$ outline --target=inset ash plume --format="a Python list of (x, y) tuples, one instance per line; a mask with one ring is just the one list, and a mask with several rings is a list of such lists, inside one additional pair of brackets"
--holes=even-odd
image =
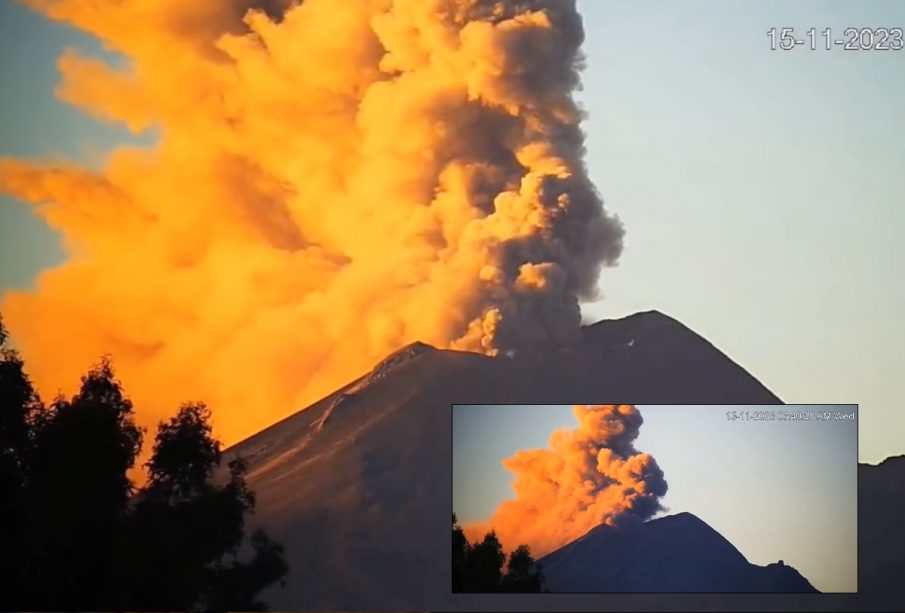
[(634, 447), (643, 419), (638, 409), (630, 405), (574, 405), (573, 412), (579, 424), (577, 428), (566, 428), (555, 431), (549, 439), (549, 448), (521, 451), (503, 461), (503, 465), (515, 474), (514, 489), (516, 498), (503, 501), (486, 523), (473, 523), (464, 527), (470, 541), (482, 538), (493, 527), (507, 551), (528, 543), (535, 557), (540, 557), (580, 537), (599, 524), (617, 525), (623, 522), (649, 519), (661, 508), (659, 500), (668, 491), (662, 470), (651, 455), (637, 451)]
[(129, 61), (116, 68), (69, 50), (60, 58), (60, 98), (102, 119), (122, 123), (137, 133), (154, 128), (160, 137), (152, 148), (120, 147), (98, 172), (69, 163), (0, 159), (0, 190), (36, 205), (36, 212), (63, 235), (69, 257), (63, 265), (41, 273), (34, 291), (8, 292), (0, 306), (44, 395), (76, 386), (79, 374), (103, 352), (111, 355), (147, 426), (188, 398), (210, 403), (219, 435), (230, 444), (351, 380), (393, 350), (413, 341), (490, 353), (568, 343), (579, 333), (579, 300), (594, 297), (600, 268), (617, 260), (622, 246), (622, 226), (606, 213), (583, 165), (582, 115), (571, 96), (579, 81), (583, 28), (573, 0), (306, 0), (302, 2), (223, 0), (217, 2), (28, 0), (33, 9), (95, 35)]

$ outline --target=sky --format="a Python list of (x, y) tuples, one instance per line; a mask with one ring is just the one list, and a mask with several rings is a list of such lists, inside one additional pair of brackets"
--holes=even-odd
[[(77, 159), (90, 166), (97, 166), (116, 144), (135, 141), (126, 130), (113, 125), (94, 121), (79, 110), (58, 101), (53, 92), (58, 82), (57, 59), (62, 49), (71, 47), (107, 57), (99, 43), (87, 34), (55, 24), (12, 0), (0, 0), (0, 89), (3, 93), (3, 101), (0, 105), (0, 155)], [(5, 195), (0, 195), (0, 290), (30, 287), (36, 272), (61, 262), (63, 255), (58, 238), (42, 221), (32, 216), (30, 207), (21, 206)]]
[[(626, 248), (618, 268), (603, 271), (603, 300), (583, 307), (587, 321), (655, 308), (679, 319), (723, 350), (787, 402), (859, 403), (862, 409), (860, 459), (871, 462), (905, 451), (905, 418), (899, 409), (905, 398), (899, 379), (905, 367), (905, 288), (900, 280), (905, 254), (898, 230), (905, 226), (905, 211), (898, 201), (905, 188), (905, 118), (900, 109), (905, 87), (905, 51), (771, 51), (766, 31), (772, 27), (833, 27), (905, 24), (905, 5), (897, 2), (711, 2), (686, 0), (670, 2), (588, 0), (580, 3), (586, 29), (584, 89), (579, 96), (585, 108), (589, 173), (609, 208), (626, 223)], [(10, 0), (0, 0), (0, 155), (67, 157), (91, 166), (99, 165), (108, 150), (132, 138), (122, 129), (96, 121), (55, 100), (57, 55), (68, 46), (103, 56), (97, 41), (40, 17)], [(0, 290), (29, 287), (36, 273), (61, 260), (59, 238), (24, 207), (0, 197)]]
[[(857, 421), (840, 420), (780, 421), (729, 420), (727, 411), (777, 411), (777, 407), (698, 405), (638, 405), (644, 421), (635, 444), (637, 451), (652, 454), (663, 471), (669, 487), (659, 516), (687, 511), (699, 517), (730, 541), (751, 563), (763, 565), (780, 560), (797, 568), (819, 591), (857, 591)], [(501, 500), (512, 498), (512, 474), (499, 463), (519, 450), (545, 447), (554, 429), (576, 427), (571, 405), (456, 405), (453, 409), (453, 506), (461, 523), (489, 518)], [(817, 406), (813, 407), (783, 407), (784, 411), (857, 413), (855, 407)]]

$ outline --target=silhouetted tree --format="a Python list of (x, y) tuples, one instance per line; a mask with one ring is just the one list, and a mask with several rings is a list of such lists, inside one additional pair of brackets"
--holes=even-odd
[(34, 413), (40, 410), (40, 402), (29, 379), (25, 374), (22, 361), (17, 353), (7, 345), (7, 333), (0, 317), (0, 517), (9, 508), (9, 503), (24, 484), (24, 468), (31, 437), (30, 426)]
[(30, 381), (24, 372), (23, 364), (17, 352), (7, 345), (7, 333), (0, 317), (0, 504), (8, 498), (22, 483), (24, 461), (30, 437), (30, 419), (33, 412), (37, 410), (40, 403)]
[(220, 443), (211, 437), (210, 410), (202, 403), (190, 403), (182, 406), (175, 417), (159, 425), (152, 457), (147, 464), (149, 471), (149, 484), (147, 491), (166, 496), (172, 502), (194, 500), (211, 487), (210, 477), (221, 461)]
[(520, 545), (510, 554), (506, 575), (502, 573), (503, 566), (507, 559), (501, 544), (493, 530), (486, 534), (482, 542), (470, 545), (458, 522), (454, 512), (452, 518), (452, 592), (544, 592), (544, 578), (540, 564), (535, 562), (527, 545)]
[(254, 509), (254, 497), (243, 478), (247, 467), (241, 459), (234, 459), (228, 465), (229, 475), (223, 484), (213, 478), (222, 458), (219, 442), (211, 437), (210, 412), (204, 404), (185, 404), (175, 417), (159, 426), (152, 457), (148, 463), (149, 483), (138, 495), (123, 547), (123, 555), (132, 557), (130, 574), (120, 581), (132, 584), (133, 608), (177, 610), (263, 610), (265, 604), (255, 599), (262, 589), (283, 578), (287, 571), (281, 547), (271, 541), (261, 532), (256, 532), (250, 539), (245, 536), (245, 515)]
[(69, 400), (60, 397), (53, 403), (48, 414), (34, 429), (34, 445), (28, 461), (29, 474), (24, 492), (24, 535), (27, 540), (20, 551), (29, 606), (40, 609), (97, 608), (114, 564), (113, 548), (134, 487), (126, 473), (133, 466), (141, 444), (142, 432), (133, 422), (132, 406), (114, 377), (109, 360), (105, 359), (82, 378), (80, 391)]
[(472, 546), (467, 557), (467, 578), (465, 590), (471, 592), (492, 592), (497, 591), (502, 577), (502, 568), (506, 558), (501, 544), (493, 530), (485, 535), (484, 540)]
[(452, 590), (455, 592), (463, 591), (466, 586), (467, 559), (470, 548), (466, 537), (462, 528), (458, 525), (455, 513), (452, 513)]
[(83, 377), (78, 393), (68, 400), (59, 396), (49, 408), (44, 407), (29, 380), (19, 355), (7, 345), (7, 334), (0, 318), (0, 585), (0, 607), (4, 610), (264, 610), (267, 606), (256, 597), (263, 589), (283, 579), (288, 570), (282, 548), (261, 532), (245, 535), (245, 517), (254, 509), (254, 497), (245, 480), (246, 464), (240, 459), (231, 460), (226, 471), (219, 469), (222, 458), (219, 442), (211, 436), (210, 411), (202, 404), (185, 404), (175, 417), (160, 424), (148, 468), (148, 483), (138, 491), (128, 476), (141, 447), (142, 431), (134, 423), (132, 406), (106, 357)]
[(540, 592), (544, 590), (544, 578), (541, 567), (533, 558), (527, 545), (520, 545), (510, 554), (506, 573), (502, 580), (502, 592)]
[(23, 486), (26, 475), (26, 464), (32, 441), (32, 427), (43, 412), (43, 406), (29, 379), (25, 373), (23, 363), (18, 353), (7, 345), (8, 335), (0, 316), (0, 517)]
[(11, 602), (21, 602), (22, 588), (15, 580), (21, 561), (9, 553), (21, 550), (24, 539), (23, 524), (25, 513), (23, 494), (28, 478), (28, 464), (33, 442), (33, 426), (43, 412), (44, 408), (24, 370), (23, 363), (18, 353), (9, 346), (7, 332), (0, 316), (0, 579), (4, 585), (4, 590)]

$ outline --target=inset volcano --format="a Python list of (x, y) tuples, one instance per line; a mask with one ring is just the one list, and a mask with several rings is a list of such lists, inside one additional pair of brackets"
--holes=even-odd
[(691, 513), (679, 513), (636, 524), (619, 527), (601, 525), (580, 538), (539, 560), (551, 592), (642, 592), (762, 592), (779, 593), (818, 592), (796, 569), (780, 561), (766, 566), (753, 565), (731, 543), (705, 522)]

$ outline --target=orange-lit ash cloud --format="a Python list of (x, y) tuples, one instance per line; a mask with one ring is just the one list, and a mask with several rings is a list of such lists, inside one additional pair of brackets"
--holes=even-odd
[(488, 521), (464, 525), (470, 543), (480, 539), (493, 527), (506, 551), (527, 543), (535, 557), (543, 556), (580, 537), (599, 524), (619, 525), (624, 522), (649, 519), (660, 507), (659, 499), (668, 491), (662, 470), (651, 455), (637, 451), (633, 445), (643, 422), (640, 412), (632, 405), (576, 405), (573, 409), (579, 427), (556, 430), (550, 437), (548, 449), (523, 450), (504, 460), (503, 465), (515, 475), (514, 485), (515, 498), (503, 501)]
[(218, 434), (229, 443), (258, 430), (366, 371), (377, 360), (410, 341), (492, 353), (571, 341), (579, 331), (578, 299), (594, 297), (600, 266), (615, 263), (622, 248), (622, 225), (606, 212), (583, 166), (582, 116), (571, 95), (577, 85), (583, 29), (573, 0), (343, 0), (186, 2), (182, 0), (28, 0), (37, 11), (94, 34), (128, 61), (116, 68), (69, 50), (61, 57), (59, 97), (99, 118), (160, 135), (154, 146), (117, 148), (99, 172), (68, 164), (0, 158), (0, 191), (36, 205), (36, 212), (62, 234), (69, 257), (61, 266), (41, 273), (33, 291), (6, 292), (0, 307), (42, 393), (72, 390), (89, 364), (110, 353), (145, 426), (189, 399), (211, 404)]

